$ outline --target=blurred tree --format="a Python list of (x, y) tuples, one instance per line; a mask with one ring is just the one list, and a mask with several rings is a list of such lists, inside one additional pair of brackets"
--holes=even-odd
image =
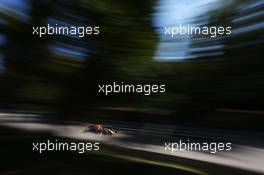
[[(6, 65), (7, 71), (5, 75), (7, 83), (3, 86), (7, 88), (1, 92), (9, 101), (10, 105), (16, 108), (36, 110), (44, 110), (56, 112), (62, 115), (76, 115), (87, 111), (91, 108), (111, 102), (123, 103), (135, 99), (139, 100), (139, 97), (131, 97), (123, 96), (123, 101), (118, 97), (106, 98), (97, 94), (99, 83), (103, 83), (117, 81), (124, 81), (134, 83), (139, 80), (146, 80), (150, 78), (154, 78), (155, 74), (151, 71), (152, 59), (152, 55), (155, 49), (157, 38), (151, 25), (151, 14), (154, 1), (150, 0), (143, 2), (138, 0), (125, 3), (121, 1), (73, 1), (69, 0), (65, 1), (47, 1), (40, 0), (36, 1), (30, 1), (29, 5), (31, 10), (28, 21), (21, 20), (14, 14), (8, 14), (6, 20), (11, 23), (2, 31), (8, 39), (8, 43), (3, 50), (7, 61)], [(87, 26), (100, 26), (100, 36), (96, 36), (81, 38), (77, 38), (66, 36), (47, 36), (40, 38), (32, 35), (32, 26), (44, 26), (52, 22), (64, 25)], [(83, 49), (86, 53), (80, 61), (68, 54), (58, 54), (54, 52), (54, 48), (59, 45), (70, 47), (76, 46)], [(3, 104), (8, 103), (5, 100)]]

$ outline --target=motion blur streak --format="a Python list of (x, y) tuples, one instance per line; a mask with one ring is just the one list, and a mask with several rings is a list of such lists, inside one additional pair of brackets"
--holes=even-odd
[[(223, 54), (223, 51), (229, 48), (228, 44), (233, 40), (230, 36), (224, 37), (218, 37), (217, 41), (207, 36), (189, 36), (191, 35), (179, 36), (173, 39), (165, 36), (163, 30), (164, 26), (183, 25), (200, 26), (209, 25), (230, 26), (234, 27), (233, 35), (239, 35), (245, 32), (247, 33), (263, 29), (264, 25), (262, 20), (264, 13), (261, 8), (261, 5), (263, 8), (263, 3), (257, 1), (257, 2), (252, 1), (244, 2), (236, 0), (229, 1), (213, 0), (199, 0), (194, 2), (190, 0), (183, 1), (175, 0), (160, 0), (156, 9), (156, 13), (154, 13), (154, 24), (158, 33), (160, 34), (160, 41), (158, 49), (156, 53), (156, 59), (161, 60), (171, 61), (187, 59), (210, 57), (215, 57)], [(202, 49), (206, 46), (211, 47), (224, 44), (225, 43), (225, 48), (217, 49), (210, 51)], [(256, 35), (262, 33), (258, 32)], [(251, 22), (251, 24), (247, 23)]]
[[(171, 169), (160, 166), (121, 160), (117, 158), (91, 154), (75, 157), (70, 153), (53, 153), (45, 160), (28, 151), (28, 143), (52, 137), (68, 140), (100, 140), (106, 144), (101, 148), (112, 153), (141, 160), (149, 160), (187, 166), (197, 172), (204, 171), (208, 174), (243, 174), (264, 173), (262, 155), (263, 157), (264, 88), (263, 29), (264, 5), (263, 0), (183, 0), (126, 0), (51, 0), (0, 0), (0, 136), (1, 142), (0, 149), (1, 161), (0, 174), (48, 174), (52, 171), (57, 174), (109, 174), (109, 168), (116, 174), (140, 174), (147, 171), (154, 175), (167, 174), (192, 174), (184, 169)], [(198, 142), (205, 140), (232, 142), (236, 146), (233, 151), (214, 156), (195, 152), (180, 152), (176, 155), (166, 155), (160, 151), (165, 141), (172, 142), (183, 137)], [(147, 96), (140, 94), (110, 94), (106, 96), (98, 93), (98, 85), (110, 84), (114, 82), (125, 82), (129, 84), (166, 84), (166, 92)], [(32, 35), (32, 26), (47, 26), (48, 24), (78, 27), (83, 26), (100, 26), (100, 35), (80, 37), (73, 35), (46, 35), (40, 38)], [(181, 35), (172, 38), (164, 34), (164, 26), (176, 26), (180, 24), (194, 26), (232, 26), (232, 35), (220, 35), (214, 38), (206, 35)], [(85, 125), (91, 123), (105, 123), (118, 127), (117, 137), (106, 137), (81, 132)]]

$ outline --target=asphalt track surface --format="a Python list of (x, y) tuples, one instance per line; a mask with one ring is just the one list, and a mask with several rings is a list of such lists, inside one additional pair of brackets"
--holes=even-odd
[[(193, 128), (168, 125), (145, 124), (122, 122), (102, 121), (102, 124), (106, 125), (110, 125), (117, 128), (118, 134), (114, 136), (105, 135), (92, 133), (93, 132), (85, 132), (85, 127), (90, 124), (95, 124), (92, 122), (71, 122), (71, 121), (60, 123), (45, 122), (41, 116), (34, 115), (14, 114), (0, 113), (0, 126), (31, 132), (48, 132), (59, 138), (66, 138), (78, 141), (95, 141), (107, 146), (117, 149), (125, 149), (136, 152), (136, 151), (150, 153), (168, 157), (172, 160), (175, 158), (180, 158), (217, 165), (224, 167), (237, 169), (248, 172), (248, 174), (255, 173), (264, 174), (264, 160), (263, 137), (262, 133), (256, 133), (214, 130), (213, 129)], [(232, 142), (232, 150), (228, 152), (219, 152), (212, 154), (207, 152), (193, 151), (181, 151), (171, 152), (165, 149), (164, 142), (178, 142), (180, 139), (185, 140), (190, 140), (193, 142)]]

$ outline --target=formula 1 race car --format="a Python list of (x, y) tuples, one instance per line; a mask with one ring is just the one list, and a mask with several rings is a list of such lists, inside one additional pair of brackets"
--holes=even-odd
[(105, 135), (115, 135), (117, 134), (117, 130), (115, 128), (108, 126), (103, 126), (99, 124), (95, 124), (91, 125), (88, 125), (85, 130), (85, 132), (89, 131), (92, 132)]

